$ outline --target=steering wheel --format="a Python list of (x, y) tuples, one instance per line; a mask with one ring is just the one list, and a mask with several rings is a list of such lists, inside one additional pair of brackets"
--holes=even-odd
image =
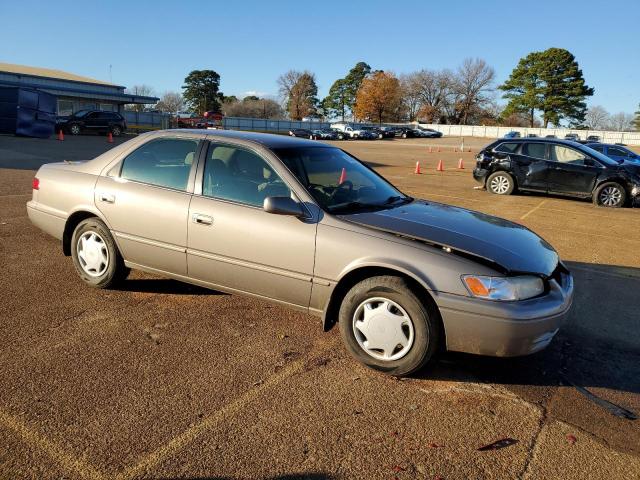
[(345, 181), (336, 186), (334, 190), (330, 195), (329, 197), (332, 201), (333, 200), (339, 191), (345, 188), (348, 188), (348, 192), (350, 193), (352, 192), (354, 187), (352, 182), (349, 180), (345, 180)]

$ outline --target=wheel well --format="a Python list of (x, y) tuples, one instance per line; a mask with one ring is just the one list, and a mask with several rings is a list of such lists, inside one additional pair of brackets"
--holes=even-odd
[(329, 331), (338, 321), (338, 314), (342, 300), (347, 293), (354, 285), (367, 278), (386, 275), (400, 277), (404, 279), (412, 290), (425, 305), (429, 304), (433, 307), (433, 311), (437, 312), (438, 321), (440, 325), (440, 330), (442, 338), (442, 347), (445, 348), (446, 344), (446, 337), (443, 323), (437, 306), (432, 297), (422, 284), (412, 277), (404, 273), (391, 268), (379, 267), (363, 267), (352, 271), (347, 274), (341, 279), (333, 290), (323, 317), (323, 327), (324, 331)]
[(95, 217), (97, 216), (92, 213), (84, 211), (79, 211), (73, 213), (67, 220), (64, 230), (63, 235), (63, 252), (65, 256), (71, 256), (71, 238), (76, 227), (80, 222), (88, 218)]

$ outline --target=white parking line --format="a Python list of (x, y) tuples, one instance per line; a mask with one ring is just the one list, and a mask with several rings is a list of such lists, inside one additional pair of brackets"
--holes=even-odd
[(543, 200), (536, 206), (530, 210), (522, 216), (519, 218), (522, 220), (529, 216), (532, 213), (539, 209), (546, 201), (547, 200)]

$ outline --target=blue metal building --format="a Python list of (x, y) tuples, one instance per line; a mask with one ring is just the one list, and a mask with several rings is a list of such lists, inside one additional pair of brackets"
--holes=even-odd
[(58, 70), (4, 63), (0, 63), (0, 87), (16, 87), (33, 89), (51, 94), (56, 97), (57, 115), (69, 115), (79, 110), (86, 109), (96, 109), (120, 112), (122, 113), (126, 104), (152, 104), (157, 102), (158, 98), (154, 97), (125, 93), (125, 87), (102, 81)]

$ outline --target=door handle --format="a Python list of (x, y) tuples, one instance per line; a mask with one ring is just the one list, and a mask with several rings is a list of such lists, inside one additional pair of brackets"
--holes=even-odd
[(107, 193), (101, 193), (99, 196), (100, 201), (108, 203), (114, 203), (115, 201), (115, 195)]
[(192, 216), (192, 221), (197, 224), (206, 225), (212, 225), (213, 223), (213, 218), (210, 216), (194, 213)]

